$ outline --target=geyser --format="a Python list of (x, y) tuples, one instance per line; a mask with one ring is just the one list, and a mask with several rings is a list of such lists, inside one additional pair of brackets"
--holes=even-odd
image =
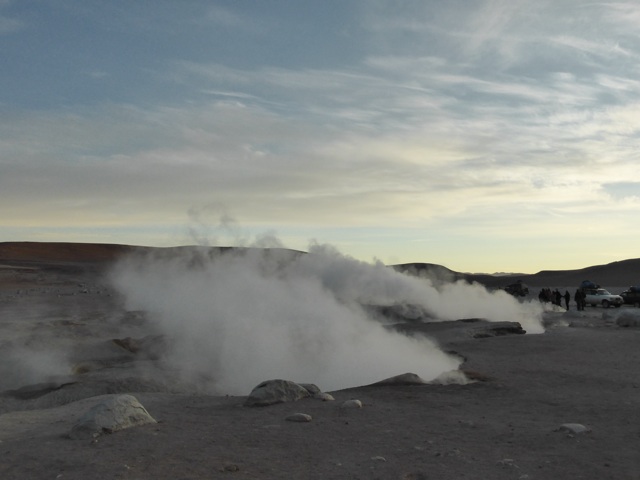
[(415, 372), (427, 381), (459, 366), (459, 358), (443, 353), (433, 341), (413, 338), (391, 331), (369, 315), (363, 305), (418, 305), (434, 317), (443, 320), (479, 315), (494, 320), (528, 320), (526, 329), (541, 328), (533, 307), (520, 304), (507, 294), (492, 294), (479, 285), (452, 284), (436, 289), (430, 281), (402, 274), (379, 263), (371, 264), (344, 256), (331, 247), (314, 245), (307, 255), (286, 250), (234, 249), (215, 254), (209, 248), (195, 248), (178, 255), (156, 255), (131, 257), (118, 262), (110, 277), (113, 285), (124, 297), (128, 309), (145, 311), (172, 343), (166, 360), (187, 381), (196, 382), (209, 393), (245, 395), (262, 380), (274, 378), (316, 383), (325, 391), (362, 385), (407, 372)]

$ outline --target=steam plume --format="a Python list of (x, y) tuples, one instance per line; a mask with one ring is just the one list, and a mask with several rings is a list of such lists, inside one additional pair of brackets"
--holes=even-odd
[(214, 393), (245, 394), (264, 379), (277, 378), (316, 383), (325, 391), (367, 384), (401, 373), (413, 372), (428, 380), (457, 367), (459, 360), (443, 352), (431, 341), (407, 337), (389, 330), (366, 313), (362, 305), (418, 305), (437, 319), (445, 320), (471, 316), (525, 321), (524, 328), (541, 330), (538, 311), (522, 305), (506, 294), (492, 294), (479, 286), (456, 284), (437, 289), (427, 280), (401, 274), (379, 263), (369, 264), (342, 255), (330, 246), (313, 245), (307, 255), (279, 249), (243, 249), (211, 256), (208, 249), (193, 249), (190, 255), (131, 258), (118, 264), (111, 277), (114, 286), (125, 297), (127, 309), (147, 310), (173, 344), (169, 360), (186, 380), (205, 382), (203, 387)]

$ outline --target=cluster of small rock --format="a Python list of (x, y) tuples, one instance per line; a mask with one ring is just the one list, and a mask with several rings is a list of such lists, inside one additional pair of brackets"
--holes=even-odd
[[(110, 396), (97, 404), (84, 414), (73, 427), (67, 436), (72, 439), (95, 438), (106, 433), (111, 433), (136, 426), (157, 422), (134, 396), (128, 393)], [(250, 407), (260, 407), (287, 402), (293, 402), (306, 398), (310, 398), (322, 401), (335, 401), (334, 397), (330, 394), (322, 391), (317, 385), (304, 383), (300, 384), (286, 380), (276, 379), (262, 382), (251, 391), (243, 405)], [(308, 422), (313, 421), (311, 415), (303, 413), (294, 413), (284, 419), (293, 422)], [(362, 402), (357, 399), (350, 399), (340, 404), (341, 408), (363, 408)]]
[[(261, 383), (253, 389), (244, 403), (245, 406), (252, 407), (263, 407), (279, 403), (294, 402), (306, 398), (316, 399), (322, 401), (335, 401), (334, 397), (330, 393), (322, 392), (319, 387), (314, 384), (299, 384), (291, 381), (279, 379), (265, 381)], [(295, 413), (286, 417), (285, 420), (293, 422), (308, 422), (312, 421), (312, 416), (305, 413)], [(350, 399), (341, 404), (341, 408), (362, 408), (362, 401), (355, 399)]]

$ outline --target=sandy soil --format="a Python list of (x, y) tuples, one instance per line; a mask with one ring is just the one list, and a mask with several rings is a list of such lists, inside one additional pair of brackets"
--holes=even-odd
[[(142, 335), (140, 316), (120, 310), (117, 300), (104, 284), (98, 271), (69, 263), (46, 268), (36, 265), (6, 265), (0, 269), (0, 346), (6, 348), (25, 338), (30, 352), (40, 351), (43, 333), (56, 330), (59, 343), (76, 349), (78, 372), (67, 377), (54, 376), (49, 383), (20, 376), (20, 366), (5, 362), (3, 391), (0, 395), (0, 479), (194, 479), (213, 478), (268, 479), (640, 479), (638, 408), (640, 404), (640, 329), (617, 327), (616, 316), (637, 309), (627, 308), (546, 313), (547, 332), (537, 335), (508, 335), (478, 339), (469, 335), (474, 323), (452, 322), (437, 326), (411, 325), (413, 331), (422, 331), (465, 358), (462, 368), (478, 382), (461, 385), (367, 386), (332, 392), (334, 403), (309, 399), (259, 408), (243, 407), (244, 397), (171, 393), (163, 382), (135, 382), (123, 373), (136, 357), (104, 340)], [(70, 439), (65, 437), (78, 418), (105, 395), (124, 391), (133, 393), (159, 423), (125, 430), (93, 439)], [(299, 411), (313, 417), (310, 423), (287, 422), (284, 418)], [(583, 424), (590, 432), (574, 434), (559, 428), (568, 423)], [(349, 398), (362, 400), (362, 409), (341, 409), (341, 403)]]

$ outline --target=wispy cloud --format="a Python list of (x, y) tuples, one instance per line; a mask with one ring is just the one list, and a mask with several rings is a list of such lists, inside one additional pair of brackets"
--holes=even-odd
[(4, 16), (0, 16), (0, 35), (7, 35), (15, 33), (25, 28), (25, 23), (17, 19)]
[(594, 41), (584, 38), (567, 35), (561, 35), (559, 36), (553, 37), (549, 40), (557, 45), (567, 47), (581, 53), (593, 55), (607, 58), (613, 55), (619, 55), (627, 57), (633, 57), (637, 56), (628, 50), (620, 46), (619, 43), (611, 40), (600, 42)]
[(233, 10), (217, 5), (208, 7), (201, 21), (206, 22), (215, 26), (240, 30), (245, 32), (256, 33), (265, 33), (269, 28), (269, 22), (262, 18), (259, 22), (253, 17), (242, 15)]
[(608, 20), (624, 24), (635, 30), (640, 20), (640, 5), (635, 2), (622, 2), (624, 1), (616, 2), (615, 1), (602, 4), (607, 9), (605, 14)]
[[(522, 2), (488, 1), (465, 5), (455, 2), (406, 2), (399, 9), (394, 2), (368, 2), (353, 39), (358, 61), (264, 62), (202, 54), (186, 55), (177, 47), (154, 61), (143, 77), (127, 77), (128, 100), (65, 105), (65, 109), (6, 109), (0, 119), (0, 189), (3, 193), (0, 215), (5, 225), (17, 228), (91, 225), (95, 228), (176, 225), (190, 221), (189, 213), (214, 204), (248, 225), (285, 231), (297, 241), (318, 232), (358, 231), (388, 239), (400, 231), (408, 244), (421, 245), (429, 238), (447, 252), (449, 238), (509, 238), (503, 248), (511, 248), (512, 239), (545, 238), (567, 226), (573, 232), (591, 231), (596, 217), (602, 229), (631, 236), (639, 200), (636, 195), (613, 193), (636, 175), (640, 135), (640, 83), (635, 59), (640, 50), (624, 17), (637, 14), (634, 3), (576, 4), (572, 2)], [(253, 34), (268, 36), (273, 26), (247, 9), (227, 7), (193, 8), (204, 15), (189, 17), (203, 33), (212, 29), (240, 42)], [(125, 74), (92, 62), (84, 68), (85, 75), (106, 80), (78, 85), (112, 84)], [(138, 102), (138, 98), (158, 86), (154, 101)], [(179, 25), (170, 34), (179, 36)]]

